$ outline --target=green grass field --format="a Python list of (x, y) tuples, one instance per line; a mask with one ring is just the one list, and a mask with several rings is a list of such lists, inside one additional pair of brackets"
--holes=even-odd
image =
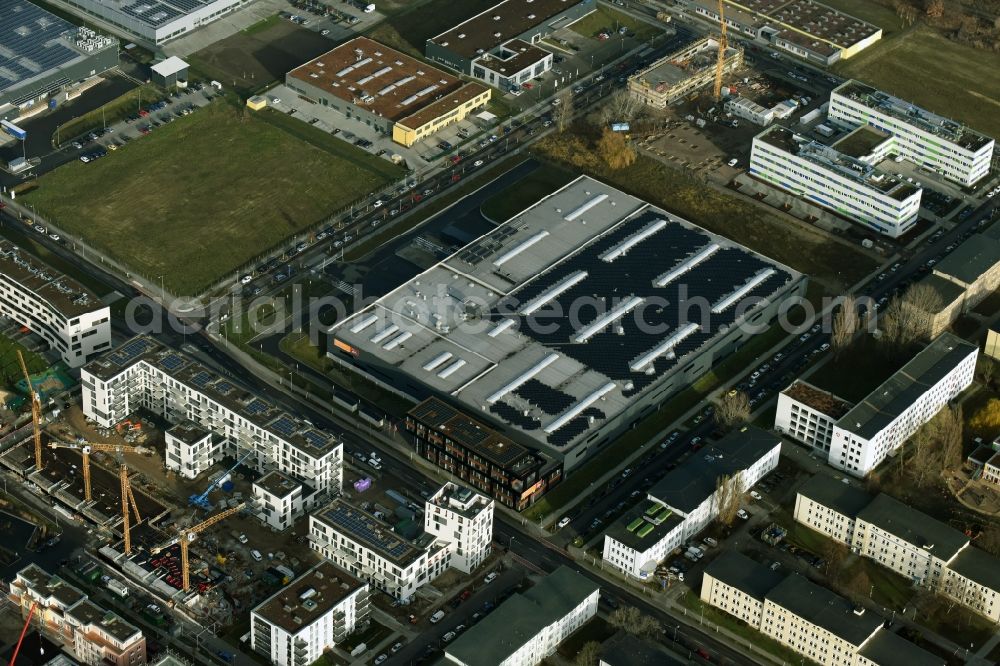
[(1000, 136), (1000, 53), (976, 49), (948, 40), (933, 29), (920, 23), (911, 29), (881, 41), (852, 58), (835, 66), (834, 71), (843, 76), (856, 78), (921, 106), (930, 111), (955, 119), (991, 136)]
[(646, 22), (634, 18), (624, 13), (603, 5), (595, 5), (597, 9), (570, 26), (570, 30), (585, 37), (592, 38), (605, 29), (613, 34), (620, 27), (625, 27), (640, 40), (646, 40), (662, 31)]
[(826, 0), (822, 3), (883, 28), (883, 39), (903, 30), (907, 27), (904, 21), (890, 8), (871, 0)]
[(161, 128), (92, 164), (70, 163), (39, 179), (39, 187), (23, 197), (43, 216), (151, 280), (162, 274), (169, 292), (192, 296), (253, 261), (292, 235), (323, 221), (327, 216), (380, 185), (403, 175), (403, 170), (298, 121), (269, 110), (257, 115), (218, 102)]

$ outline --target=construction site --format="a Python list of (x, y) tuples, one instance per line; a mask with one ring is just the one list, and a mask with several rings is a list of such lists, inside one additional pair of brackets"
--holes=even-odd
[(76, 405), (42, 405), (37, 393), (32, 391), (32, 421), (3, 438), (6, 447), (0, 455), (0, 464), (23, 479), (31, 493), (48, 495), (56, 512), (76, 524), (92, 526), (92, 546), (106, 563), (146, 589), (154, 598), (198, 620), (228, 625), (314, 561), (305, 536), (290, 529), (279, 533), (260, 520), (254, 510), (252, 482), (261, 476), (257, 471), (228, 458), (210, 472), (190, 481), (165, 467), (165, 431), (172, 425), (152, 414), (139, 413), (110, 428), (96, 427)]

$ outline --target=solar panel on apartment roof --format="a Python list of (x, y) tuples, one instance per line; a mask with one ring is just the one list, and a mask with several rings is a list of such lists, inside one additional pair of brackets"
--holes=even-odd
[(199, 388), (205, 388), (212, 379), (212, 375), (206, 371), (203, 370), (198, 372), (190, 378), (189, 382)]
[(378, 524), (375, 519), (346, 504), (337, 504), (323, 515), (337, 525), (366, 542), (376, 545), (394, 558), (402, 557), (413, 547), (394, 535)]
[(137, 338), (129, 341), (108, 355), (108, 360), (120, 366), (124, 366), (139, 357), (156, 347), (155, 343), (145, 338)]
[(166, 355), (159, 360), (159, 365), (166, 370), (172, 372), (177, 370), (187, 364), (186, 360), (177, 354), (171, 353)]
[(256, 398), (248, 403), (244, 409), (247, 414), (254, 415), (265, 413), (270, 410), (270, 405), (259, 398)]
[(305, 430), (302, 434), (306, 440), (315, 446), (320, 447), (325, 446), (330, 439), (322, 433), (315, 430)]
[(218, 392), (226, 396), (236, 390), (236, 387), (231, 383), (225, 380), (223, 380), (216, 383), (214, 387)]
[(273, 430), (287, 437), (292, 436), (295, 432), (296, 428), (295, 423), (291, 418), (283, 414), (268, 426)]

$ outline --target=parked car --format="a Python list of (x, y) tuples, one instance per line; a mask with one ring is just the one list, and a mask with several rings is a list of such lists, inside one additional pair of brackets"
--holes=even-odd
[(499, 575), (495, 572), (489, 572), (484, 579), (484, 584), (489, 584), (493, 582), (498, 576)]
[(429, 618), (431, 623), (434, 624), (438, 623), (442, 619), (444, 618), (446, 614), (444, 610), (438, 610)]

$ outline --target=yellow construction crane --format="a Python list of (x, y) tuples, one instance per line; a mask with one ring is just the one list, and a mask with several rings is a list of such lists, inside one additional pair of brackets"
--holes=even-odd
[(90, 443), (80, 444), (56, 442), (50, 442), (49, 447), (53, 449), (72, 449), (81, 451), (85, 499), (88, 502), (92, 501), (92, 494), (90, 468), (90, 453), (95, 452), (110, 452), (118, 454), (129, 453), (144, 454), (150, 452), (146, 447), (114, 444)]
[(35, 464), (36, 471), (41, 471), (43, 468), (41, 427), (42, 409), (40, 400), (37, 393), (34, 389), (20, 348), (17, 352), (20, 365), (26, 381), (31, 400), (34, 442)]
[(127, 466), (123, 461), (120, 468), (120, 479), (122, 503), (122, 512), (123, 524), (122, 528), (124, 539), (124, 548), (126, 555), (131, 555), (130, 518), (129, 507), (133, 508), (136, 518), (136, 524), (141, 523), (142, 519), (132, 492), (128, 476)]
[(182, 589), (186, 592), (190, 587), (190, 576), (188, 558), (188, 550), (190, 543), (194, 541), (197, 534), (227, 518), (241, 511), (246, 507), (246, 503), (241, 503), (236, 506), (225, 510), (192, 527), (184, 528), (179, 531), (178, 535), (167, 542), (150, 550), (150, 554), (155, 554), (177, 543), (180, 543), (182, 579)]
[(718, 0), (718, 9), (720, 24), (720, 34), (716, 67), (713, 93), (714, 99), (717, 103), (721, 98), (721, 91), (726, 50), (727, 50), (727, 27), (724, 15), (724, 0)]

